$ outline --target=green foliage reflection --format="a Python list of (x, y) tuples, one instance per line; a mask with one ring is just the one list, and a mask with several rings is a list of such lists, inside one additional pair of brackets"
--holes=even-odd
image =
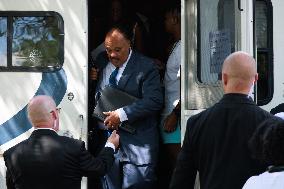
[(59, 66), (60, 63), (59, 58), (59, 50), (60, 41), (59, 43), (60, 33), (56, 17), (46, 16), (48, 17), (13, 17), (13, 42), (12, 46), (13, 58), (13, 66), (46, 67), (50, 67)]

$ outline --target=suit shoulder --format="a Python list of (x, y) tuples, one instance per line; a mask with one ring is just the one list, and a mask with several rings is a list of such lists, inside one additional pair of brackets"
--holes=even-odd
[(272, 116), (273, 115), (269, 112), (263, 109), (258, 106), (256, 106), (256, 109), (258, 109), (258, 111), (263, 113), (263, 114), (268, 116)]
[(205, 122), (211, 117), (211, 115), (215, 110), (216, 105), (215, 107), (214, 105), (194, 115), (189, 118), (188, 118), (186, 127), (188, 128), (186, 129), (193, 130), (198, 130), (202, 128), (200, 127), (203, 127)]
[(71, 138), (66, 136), (59, 136), (61, 139), (62, 140), (66, 142), (80, 144), (84, 141), (82, 141), (78, 139)]
[(257, 114), (259, 118), (264, 119), (274, 117), (272, 116), (274, 115), (269, 112), (257, 106), (255, 107), (257, 107), (256, 110), (256, 114)]
[(196, 114), (191, 116), (188, 120), (189, 121), (193, 120), (197, 120), (209, 113), (211, 110), (211, 108), (210, 108), (203, 110), (200, 112)]
[(273, 116), (272, 114), (265, 110), (255, 104), (251, 104), (247, 105), (247, 106), (243, 108), (243, 110), (251, 113), (251, 114), (255, 114), (259, 117), (265, 117), (265, 118)]
[(3, 157), (6, 158), (12, 154), (16, 154), (14, 153), (17, 152), (21, 151), (22, 147), (27, 143), (28, 139), (25, 140), (8, 149), (3, 153)]
[(68, 145), (76, 147), (79, 147), (85, 144), (84, 141), (72, 138), (65, 136), (59, 136), (61, 141)]
[(189, 118), (188, 117), (187, 123), (187, 127), (190, 127), (192, 129), (194, 126), (195, 128), (197, 124), (196, 123), (202, 120), (204, 116), (206, 116), (210, 110), (210, 108), (205, 110), (204, 110), (194, 115)]
[(153, 59), (142, 54), (138, 52), (133, 52), (133, 56), (134, 56), (137, 61), (138, 59), (137, 63), (138, 62), (144, 66), (142, 67), (153, 67), (154, 65), (154, 61)]

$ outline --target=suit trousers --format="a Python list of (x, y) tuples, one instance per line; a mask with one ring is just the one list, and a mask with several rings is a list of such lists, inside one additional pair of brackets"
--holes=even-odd
[(102, 181), (103, 189), (155, 189), (156, 187), (156, 182), (157, 180), (154, 167), (152, 164), (138, 165), (133, 164), (129, 162), (120, 162), (119, 159), (118, 155), (116, 153), (115, 157), (115, 161), (111, 169), (102, 179)]

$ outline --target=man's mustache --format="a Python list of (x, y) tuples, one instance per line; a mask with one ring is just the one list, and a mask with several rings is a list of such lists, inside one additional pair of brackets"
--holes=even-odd
[(119, 60), (119, 58), (109, 58), (112, 60)]

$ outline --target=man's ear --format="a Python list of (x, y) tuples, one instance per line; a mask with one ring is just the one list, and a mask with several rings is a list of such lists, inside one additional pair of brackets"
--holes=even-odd
[(255, 84), (258, 80), (258, 73), (256, 73), (254, 82)]
[(54, 119), (58, 119), (58, 115), (56, 111), (57, 110), (53, 110), (52, 112), (51, 110), (51, 114)]
[(226, 73), (222, 73), (222, 79), (223, 85), (227, 85), (228, 81), (228, 75)]

